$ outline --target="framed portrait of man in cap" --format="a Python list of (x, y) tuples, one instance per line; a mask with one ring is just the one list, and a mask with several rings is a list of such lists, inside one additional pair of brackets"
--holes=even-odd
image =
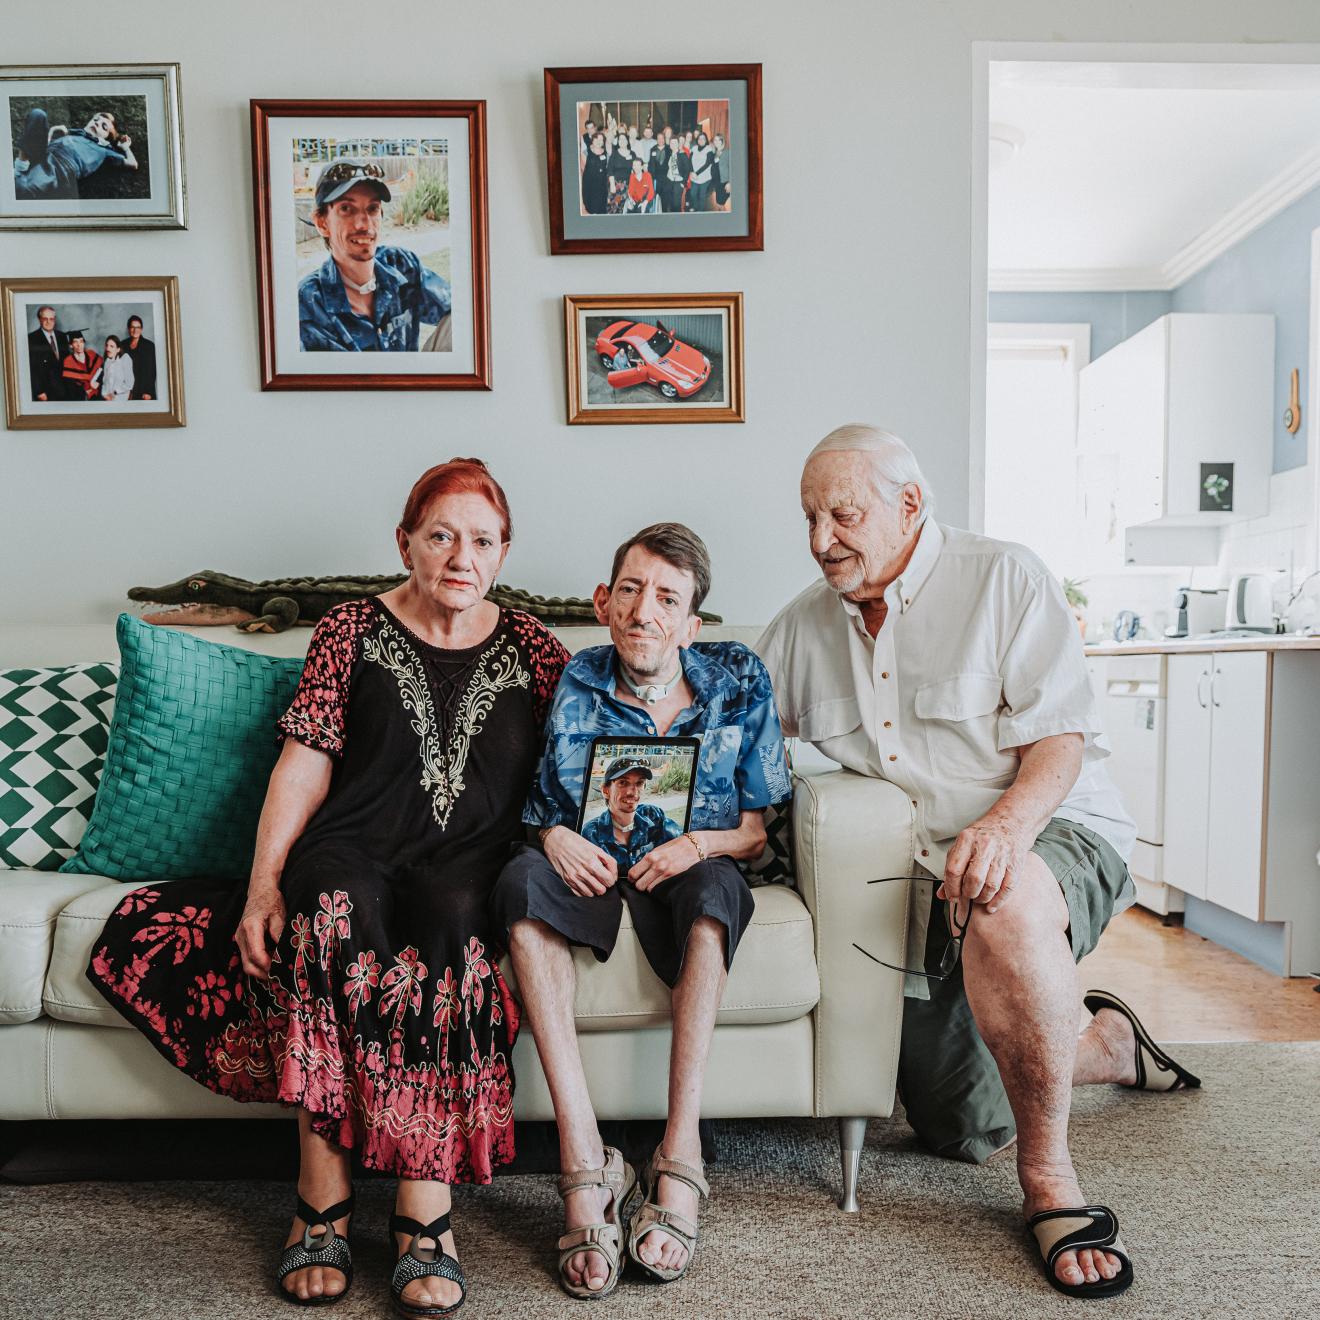
[(251, 102), (262, 389), (479, 389), (491, 387), (484, 102), (318, 101), (255, 100)]
[(654, 847), (686, 832), (690, 823), (696, 768), (701, 742), (696, 736), (640, 739), (598, 737), (592, 741), (578, 814), (577, 831), (611, 855), (618, 863), (622, 876)]

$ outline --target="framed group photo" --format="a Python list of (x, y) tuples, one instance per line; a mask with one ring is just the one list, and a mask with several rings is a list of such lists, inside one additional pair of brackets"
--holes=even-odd
[(14, 430), (171, 427), (185, 425), (177, 278), (173, 277), (93, 277), (0, 279), (0, 340), (3, 350), (7, 426)]
[(186, 227), (186, 195), (178, 64), (0, 66), (0, 133), (4, 133), (7, 153), (0, 165), (0, 229), (134, 229)]
[(695, 293), (689, 294), (565, 295), (567, 418), (569, 424), (744, 422), (742, 293)]
[(761, 68), (760, 64), (546, 68), (544, 72), (551, 252), (558, 253), (763, 250)]
[(577, 832), (616, 858), (622, 875), (653, 848), (689, 830), (701, 739), (677, 736), (658, 738), (599, 737), (592, 740), (576, 825)]
[(262, 389), (490, 389), (491, 380), (484, 101), (329, 101), (253, 100), (251, 109)]

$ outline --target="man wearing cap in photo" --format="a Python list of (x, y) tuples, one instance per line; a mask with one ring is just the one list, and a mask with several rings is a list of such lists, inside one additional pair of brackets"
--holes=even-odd
[(449, 282), (425, 266), (412, 250), (378, 244), (386, 204), (392, 199), (379, 164), (342, 159), (324, 167), (315, 190), (314, 222), (331, 254), (322, 266), (301, 280), (299, 291), (301, 348), (305, 351), (418, 351), (422, 324), (438, 327), (430, 347), (447, 348), (452, 298)]
[(607, 808), (586, 824), (582, 831), (583, 837), (610, 854), (619, 865), (623, 877), (655, 847), (682, 834), (679, 827), (657, 804), (641, 802), (645, 782), (653, 780), (653, 773), (646, 761), (633, 757), (618, 757), (611, 761), (606, 770), (600, 790)]
[[(590, 947), (600, 962), (611, 956), (627, 903), (635, 935), (653, 972), (671, 989), (672, 1033), (667, 1121), (663, 1139), (643, 1177), (644, 1202), (627, 1229), (626, 1254), (643, 1271), (667, 1282), (686, 1272), (697, 1240), (698, 1197), (706, 1193), (698, 1125), (706, 1062), (727, 972), (754, 909), (753, 896), (735, 861), (759, 857), (765, 844), (764, 810), (790, 797), (790, 779), (769, 677), (759, 659), (739, 642), (698, 643), (699, 610), (710, 584), (710, 559), (701, 538), (679, 523), (660, 523), (642, 530), (617, 549), (609, 579), (592, 594), (597, 618), (610, 629), (611, 644), (580, 650), (564, 669), (548, 720), (546, 749), (524, 813), (541, 846), (524, 848), (504, 867), (492, 899), (495, 927), (504, 933), (554, 1105), (560, 1141), (565, 1233), (559, 1240), (561, 1285), (574, 1297), (601, 1297), (615, 1287), (623, 1262), (624, 1234), (619, 1212), (633, 1173), (616, 1149), (603, 1147), (582, 1066), (573, 1015), (575, 971), (570, 945)], [(621, 875), (614, 854), (574, 831), (593, 737), (602, 736), (643, 740), (668, 735), (699, 736), (689, 831), (657, 845)]]
[(103, 363), (103, 358), (86, 344), (87, 329), (73, 329), (68, 332), (68, 352), (62, 363), (63, 396), (65, 400), (84, 402), (98, 399)]
[(13, 165), (15, 196), (20, 201), (47, 198), (77, 199), (80, 195), (79, 183), (106, 166), (119, 169), (138, 170), (138, 162), (131, 149), (132, 137), (118, 132), (115, 117), (110, 111), (97, 111), (83, 128), (70, 131), (63, 125), (51, 128), (46, 110), (34, 108), (28, 112), (17, 142), (17, 154)]

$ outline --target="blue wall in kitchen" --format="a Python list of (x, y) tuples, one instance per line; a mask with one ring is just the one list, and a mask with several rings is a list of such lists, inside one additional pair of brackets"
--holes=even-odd
[(1092, 361), (1171, 310), (1170, 293), (1154, 292), (998, 292), (989, 294), (989, 321), (1025, 323), (1089, 323), (1091, 327), (1090, 354)]
[(1312, 230), (1320, 226), (1320, 191), (1317, 187), (1226, 252), (1171, 293), (991, 293), (989, 300), (990, 322), (1089, 322), (1092, 327), (1092, 360), (1167, 312), (1267, 312), (1276, 317), (1276, 358), (1273, 471), (1280, 472), (1306, 464), (1306, 428), (1291, 436), (1281, 422), (1288, 399), (1291, 370), (1301, 369), (1301, 398), (1305, 403), (1308, 371), (1310, 248)]

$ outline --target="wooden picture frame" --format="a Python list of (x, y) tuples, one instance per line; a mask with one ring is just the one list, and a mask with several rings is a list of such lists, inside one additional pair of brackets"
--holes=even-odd
[[(109, 276), (0, 279), (0, 343), (3, 349), (7, 427), (13, 430), (135, 429), (186, 425), (177, 276)], [(125, 371), (117, 383), (129, 386), (133, 393), (116, 393), (104, 359), (110, 358), (107, 336), (117, 340), (116, 356), (128, 356), (132, 380)], [(81, 360), (74, 355), (69, 332), (84, 331), (85, 352)], [(131, 327), (136, 320), (139, 340), (132, 348)], [(43, 327), (42, 312), (53, 312), (50, 327)], [(59, 348), (48, 351), (45, 341), (53, 336)]]
[[(761, 251), (764, 246), (762, 147), (762, 68), (761, 64), (550, 67), (544, 73), (550, 248), (552, 254), (694, 251)], [(619, 126), (635, 127), (647, 165), (664, 155), (664, 146), (643, 151), (649, 122), (653, 143), (669, 133), (684, 138), (706, 129), (728, 135), (714, 169), (691, 173), (692, 153), (687, 151), (688, 173), (659, 166), (648, 195), (644, 187), (636, 201), (616, 188), (619, 161), (633, 154), (617, 152)], [(604, 148), (612, 164), (608, 199), (598, 193), (599, 171), (588, 172), (587, 119), (605, 118), (603, 132), (615, 141)], [(699, 201), (693, 181), (705, 174)]]
[[(491, 350), (485, 101), (444, 100), (252, 100), (250, 104), (260, 352), (260, 381), (262, 390), (491, 389)], [(357, 182), (382, 185), (388, 199), (369, 186), (356, 192), (378, 199), (380, 210), (371, 250), (361, 268), (371, 273), (367, 310), (358, 315), (337, 260), (322, 226), (343, 197), (318, 205), (315, 196), (324, 173), (335, 165), (363, 167)], [(449, 312), (445, 312), (440, 284), (449, 286)]]
[[(114, 230), (181, 229), (188, 227), (179, 64), (173, 62), (57, 65), (0, 65), (0, 136), (5, 140), (7, 168), (0, 168), (0, 230)], [(111, 116), (109, 123), (97, 123), (103, 113)]]
[(743, 357), (743, 295), (739, 292), (678, 294), (568, 295), (564, 297), (567, 407), (567, 424), (669, 424), (739, 422), (745, 421)]

